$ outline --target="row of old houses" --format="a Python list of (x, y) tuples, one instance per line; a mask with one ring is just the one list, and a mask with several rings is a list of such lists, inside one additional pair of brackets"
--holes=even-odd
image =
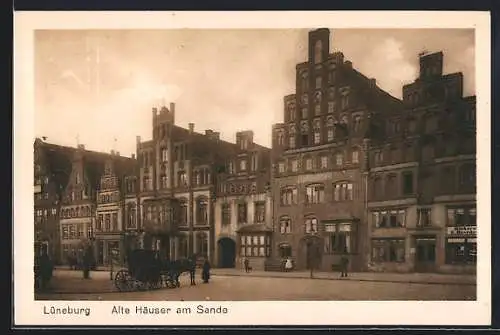
[(131, 158), (88, 151), (82, 146), (72, 148), (53, 145), (38, 138), (35, 142), (35, 227), (37, 240), (47, 244), (54, 258), (64, 262), (67, 255), (80, 252), (81, 245), (89, 241), (93, 244), (98, 265), (108, 265), (113, 253), (123, 262), (128, 250), (141, 247), (158, 250), (164, 257), (181, 258), (194, 253), (208, 257), (215, 266), (237, 267), (242, 258), (249, 258), (254, 268), (277, 270), (284, 258), (292, 258), (297, 268), (304, 269), (312, 265), (323, 270), (330, 270), (339, 264), (341, 255), (347, 255), (353, 271), (405, 271), (470, 272), (476, 269), (476, 156), (475, 97), (464, 97), (462, 73), (443, 74), (443, 56), (441, 52), (419, 56), (420, 73), (414, 82), (403, 87), (403, 99), (397, 99), (378, 87), (375, 79), (364, 77), (340, 52), (330, 53), (330, 30), (318, 29), (309, 33), (309, 58), (296, 66), (296, 91), (284, 97), (283, 123), (273, 125), (271, 149), (254, 143), (252, 131), (237, 131), (235, 143), (225, 142), (215, 130), (196, 131), (193, 123), (184, 128), (175, 124), (175, 104), (152, 110), (152, 138), (145, 141), (138, 137), (136, 154)]

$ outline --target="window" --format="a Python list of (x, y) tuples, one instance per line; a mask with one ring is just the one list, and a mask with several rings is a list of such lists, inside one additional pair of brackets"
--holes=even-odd
[(291, 168), (292, 172), (297, 172), (298, 170), (298, 161), (295, 159), (291, 161)]
[(332, 141), (334, 140), (334, 136), (335, 132), (333, 127), (329, 127), (331, 128), (328, 128), (327, 133), (327, 141), (331, 142)]
[(373, 211), (372, 214), (372, 223), (375, 228), (400, 228), (405, 227), (406, 213), (404, 209), (395, 209), (391, 210)]
[(109, 232), (110, 230), (111, 224), (110, 220), (111, 220), (110, 214), (105, 214), (105, 224), (104, 231)]
[(447, 194), (452, 193), (455, 191), (455, 168), (452, 166), (446, 166), (441, 169), (441, 180), (442, 186), (441, 190), (443, 194)]
[(266, 211), (265, 210), (265, 202), (256, 202), (254, 205), (254, 223), (264, 223), (265, 221), (265, 215)]
[(343, 163), (343, 154), (341, 153), (337, 153), (335, 156), (336, 165), (339, 166), (341, 166)]
[(96, 229), (97, 231), (101, 231), (103, 227), (104, 214), (103, 216), (103, 214), (99, 214), (98, 217)]
[(229, 162), (228, 164), (228, 168), (229, 174), (234, 174), (234, 166), (233, 162)]
[(351, 156), (351, 160), (353, 164), (358, 164), (359, 162), (359, 151), (357, 150), (353, 150)]
[(288, 217), (282, 217), (279, 222), (280, 228), (280, 233), (282, 234), (286, 234), (291, 233), (291, 219)]
[(78, 224), (77, 227), (77, 237), (79, 238), (83, 238), (84, 236), (84, 228), (83, 224)]
[(413, 172), (409, 171), (403, 173), (403, 194), (405, 195), (409, 195), (413, 193), (414, 192), (413, 187)]
[(184, 235), (182, 235), (180, 236), (179, 237), (178, 243), (179, 247), (179, 258), (186, 258), (190, 256), (189, 253), (190, 255), (188, 244), (188, 240), (186, 236)]
[(474, 165), (472, 164), (463, 164), (459, 169), (460, 186), (467, 186), (474, 185), (476, 180), (476, 170)]
[(447, 210), (447, 226), (476, 226), (476, 207), (467, 207), (463, 207), (449, 208)]
[(251, 165), (252, 171), (257, 171), (259, 167), (258, 161), (258, 157), (257, 154), (253, 154), (251, 158)]
[(361, 125), (362, 119), (360, 115), (358, 115), (354, 117), (353, 124), (353, 129), (356, 134), (360, 132), (361, 130)]
[(418, 215), (417, 227), (428, 227), (432, 225), (431, 210), (430, 208), (422, 208), (418, 210), (417, 216)]
[(314, 144), (320, 144), (321, 140), (321, 134), (319, 129), (315, 129), (314, 132)]
[(285, 188), (281, 190), (280, 199), (281, 197), (281, 205), (283, 206), (287, 206), (297, 204), (297, 189), (295, 188)]
[(308, 109), (307, 107), (303, 107), (301, 110), (301, 113), (302, 119), (306, 119), (308, 116)]
[(196, 236), (196, 253), (204, 256), (208, 255), (208, 241), (207, 234), (204, 232), (199, 232)]
[(77, 185), (81, 183), (80, 173), (77, 172), (76, 175), (76, 183)]
[(203, 198), (197, 200), (197, 210), (196, 214), (197, 224), (201, 225), (205, 225), (208, 224), (208, 215), (207, 200)]
[(127, 208), (127, 215), (128, 213), (127, 220), (127, 228), (136, 228), (136, 209), (134, 205), (130, 204), (129, 204)]
[(70, 225), (69, 226), (69, 237), (70, 239), (74, 239), (78, 237), (77, 236), (76, 225), (72, 224)]
[(431, 143), (427, 143), (429, 144), (424, 145), (423, 150), (423, 159), (426, 160), (430, 160), (434, 159), (435, 155), (435, 148), (433, 144)]
[(226, 203), (221, 205), (221, 209), (222, 225), (230, 225), (231, 221), (231, 214), (230, 205)]
[(322, 203), (324, 200), (324, 185), (320, 184), (316, 184), (318, 185), (311, 185), (306, 187), (306, 203), (309, 204), (315, 204)]
[(324, 234), (324, 254), (334, 254), (351, 253), (353, 249), (353, 235), (351, 235), (351, 225), (348, 223), (325, 223), (324, 226), (325, 233)]
[(335, 112), (335, 102), (333, 101), (329, 101), (328, 104), (328, 113), (330, 113), (330, 114)]
[(313, 169), (313, 162), (312, 158), (307, 158), (305, 161), (305, 169), (308, 171)]
[(319, 76), (317, 78), (316, 76), (315, 83), (315, 88), (317, 89), (321, 89), (322, 85), (322, 78), (323, 77)]
[(307, 134), (302, 134), (301, 137), (301, 142), (302, 140), (301, 144), (305, 146), (308, 145), (309, 145), (309, 135)]
[(168, 153), (167, 148), (162, 148), (161, 151), (161, 156), (162, 162), (167, 162), (168, 158)]
[(239, 203), (237, 209), (238, 207), (238, 224), (242, 224), (247, 223), (247, 207), (246, 203)]
[(435, 117), (433, 116), (428, 116), (424, 118), (425, 124), (425, 132), (427, 133), (431, 133), (437, 130), (437, 121)]
[(187, 186), (187, 176), (186, 172), (179, 172), (178, 175), (178, 185), (179, 187), (183, 187)]
[(281, 132), (279, 132), (277, 136), (277, 141), (279, 146), (285, 145), (284, 144), (284, 134)]
[(167, 176), (165, 175), (161, 175), (161, 188), (163, 189), (167, 188)]
[(405, 239), (372, 239), (372, 261), (381, 263), (382, 262), (405, 262)]
[(278, 164), (278, 172), (280, 173), (284, 173), (285, 171), (285, 163), (281, 162), (279, 163)]
[(62, 228), (62, 239), (69, 239), (69, 230), (68, 225), (63, 225)]
[(293, 134), (292, 133), (289, 137), (289, 148), (293, 149), (293, 147), (294, 149), (296, 145), (295, 140), (295, 135)]
[(317, 64), (322, 62), (322, 54), (323, 50), (322, 48), (322, 44), (321, 40), (317, 40), (315, 43), (314, 50), (314, 63)]
[(393, 197), (397, 195), (397, 191), (396, 176), (395, 174), (390, 174), (388, 175), (387, 175), (385, 187), (386, 187), (386, 195), (392, 196)]
[(318, 220), (315, 218), (307, 218), (305, 222), (305, 233), (308, 234), (313, 234), (318, 232)]
[(241, 236), (240, 249), (240, 256), (245, 257), (243, 256), (250, 257), (270, 257), (270, 240), (263, 235), (256, 235), (250, 236), (246, 236)]
[(375, 164), (379, 164), (383, 162), (383, 152), (381, 151), (376, 151), (374, 155), (374, 158)]
[(181, 200), (179, 206), (180, 207), (179, 214), (179, 223), (182, 225), (187, 225), (188, 217), (188, 205), (186, 200)]
[(334, 185), (334, 201), (352, 201), (353, 199), (353, 184), (349, 182), (342, 182)]
[(320, 164), (322, 169), (326, 169), (328, 166), (328, 157), (326, 156), (322, 156), (320, 159)]
[(150, 185), (151, 185), (149, 176), (144, 176), (143, 179), (143, 191), (147, 191), (150, 190)]
[(476, 236), (472, 238), (447, 238), (446, 243), (446, 263), (455, 265), (464, 264), (474, 265), (477, 261), (477, 241)]
[(54, 217), (55, 216), (57, 215), (57, 209), (56, 208), (52, 208), (51, 213)]
[(247, 162), (246, 159), (244, 159), (240, 161), (240, 171), (246, 171), (246, 166)]
[(336, 76), (336, 72), (334, 68), (333, 70), (329, 71), (328, 74), (328, 79), (330, 84), (336, 83), (335, 82)]
[(345, 109), (349, 107), (349, 102), (350, 104), (349, 98), (349, 94), (344, 94), (343, 96), (342, 94), (341, 103), (342, 109)]

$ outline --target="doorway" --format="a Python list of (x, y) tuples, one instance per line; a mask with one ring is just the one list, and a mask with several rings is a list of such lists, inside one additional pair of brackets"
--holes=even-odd
[(415, 272), (432, 272), (435, 270), (436, 254), (436, 237), (418, 237), (414, 239), (416, 248), (415, 253)]
[(222, 238), (218, 241), (219, 261), (219, 267), (224, 268), (235, 268), (236, 248), (236, 244), (234, 240), (226, 237), (227, 238)]

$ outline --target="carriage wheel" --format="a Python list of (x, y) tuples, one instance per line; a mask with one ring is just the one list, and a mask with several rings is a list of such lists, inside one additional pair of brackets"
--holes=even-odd
[(115, 285), (115, 286), (118, 290), (122, 292), (126, 291), (130, 291), (131, 287), (131, 280), (129, 272), (126, 270), (121, 270), (116, 273), (114, 281)]

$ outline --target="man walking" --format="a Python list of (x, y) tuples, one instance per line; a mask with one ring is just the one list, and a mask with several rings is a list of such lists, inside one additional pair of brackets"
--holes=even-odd
[(250, 271), (249, 259), (247, 258), (244, 259), (244, 264), (245, 272), (247, 273), (251, 272)]

